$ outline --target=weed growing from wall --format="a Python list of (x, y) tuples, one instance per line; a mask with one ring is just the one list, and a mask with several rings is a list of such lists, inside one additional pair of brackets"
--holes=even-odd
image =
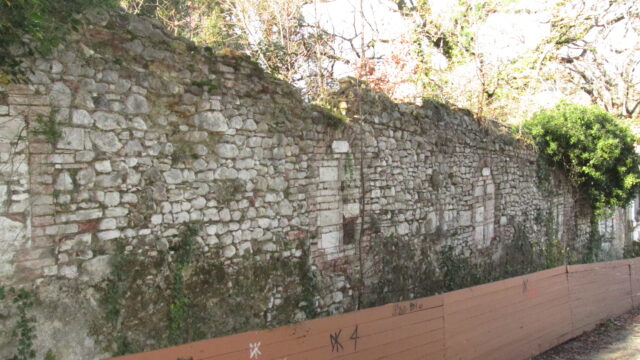
[(190, 300), (184, 289), (184, 269), (191, 263), (194, 252), (195, 239), (200, 232), (202, 227), (200, 223), (187, 224), (181, 233), (179, 240), (170, 250), (174, 252), (174, 262), (171, 268), (172, 285), (170, 295), (171, 301), (169, 305), (168, 316), (168, 344), (175, 345), (189, 341), (188, 325)]
[(49, 144), (54, 145), (60, 140), (62, 136), (62, 132), (60, 128), (60, 124), (56, 118), (58, 110), (54, 108), (46, 118), (42, 115), (38, 115), (36, 119), (36, 124), (31, 131), (32, 134), (38, 136), (43, 136)]
[(438, 265), (439, 272), (442, 279), (443, 287), (443, 291), (451, 291), (498, 280), (503, 277), (503, 271), (495, 264), (489, 260), (481, 260), (475, 259), (471, 256), (465, 256), (461, 250), (451, 245), (446, 245), (440, 251)]
[(36, 294), (32, 290), (8, 288), (0, 287), (0, 303), (5, 306), (12, 308), (17, 312), (17, 318), (12, 331), (11, 335), (14, 339), (16, 343), (16, 348), (14, 354), (7, 360), (25, 360), (34, 359), (36, 355), (33, 342), (35, 339), (35, 326), (36, 322), (35, 317), (28, 315), (36, 300)]
[(593, 215), (590, 220), (590, 232), (581, 262), (584, 263), (590, 263), (599, 261), (603, 260), (602, 245), (605, 240), (605, 236), (600, 233), (599, 224), (599, 216)]
[(337, 109), (331, 105), (323, 102), (319, 102), (314, 104), (309, 105), (313, 111), (317, 112), (320, 116), (320, 118), (328, 127), (337, 129), (349, 122), (349, 118), (343, 114)]

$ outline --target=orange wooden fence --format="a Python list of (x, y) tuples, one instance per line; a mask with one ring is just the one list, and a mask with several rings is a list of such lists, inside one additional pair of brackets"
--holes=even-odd
[(606, 318), (621, 314), (640, 304), (640, 258), (602, 263), (559, 267), (535, 273), (438, 295), (299, 323), (274, 329), (255, 331), (196, 342), (164, 349), (114, 358), (120, 360), (175, 360), (180, 358), (198, 360), (222, 360), (373, 359), (512, 360), (527, 359), (582, 333)]

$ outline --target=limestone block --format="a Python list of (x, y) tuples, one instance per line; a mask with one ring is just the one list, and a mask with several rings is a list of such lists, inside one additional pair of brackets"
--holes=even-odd
[(98, 226), (99, 231), (100, 230), (111, 230), (116, 229), (117, 225), (116, 219), (114, 218), (106, 218), (101, 220)]
[(182, 182), (183, 180), (182, 171), (181, 171), (177, 169), (172, 169), (163, 173), (165, 180), (168, 184), (178, 184)]
[(277, 191), (282, 191), (286, 189), (287, 187), (287, 182), (284, 177), (278, 176), (280, 177), (275, 177), (267, 179), (268, 183), (268, 189), (274, 190)]
[(145, 114), (149, 113), (150, 109), (149, 103), (145, 97), (141, 95), (137, 94), (129, 95), (125, 101), (125, 111), (129, 114)]
[(348, 142), (346, 141), (337, 140), (332, 142), (332, 151), (335, 153), (346, 153), (350, 151), (350, 146)]
[(68, 171), (62, 171), (58, 176), (56, 180), (56, 182), (54, 186), (55, 189), (61, 191), (70, 191), (74, 189), (73, 181)]
[(410, 227), (408, 223), (404, 222), (399, 224), (398, 225), (397, 223), (396, 228), (398, 235), (405, 235), (409, 233), (410, 231)]
[(94, 182), (95, 180), (95, 175), (96, 177), (95, 171), (91, 168), (87, 168), (79, 171), (76, 176), (76, 180), (79, 185), (88, 185)]
[(344, 205), (344, 209), (343, 209), (345, 218), (346, 217), (355, 217), (360, 215), (360, 204), (358, 203), (350, 203)]
[(98, 240), (103, 241), (111, 240), (120, 237), (121, 233), (119, 230), (109, 230), (107, 231), (98, 232), (97, 234)]
[(50, 105), (57, 108), (68, 108), (71, 104), (72, 98), (72, 94), (70, 89), (62, 82), (56, 82), (51, 86), (51, 91), (49, 95)]
[(68, 127), (63, 127), (61, 133), (61, 137), (56, 146), (61, 149), (82, 150), (84, 149), (85, 139), (85, 131), (84, 129)]
[(102, 160), (100, 161), (96, 161), (94, 164), (96, 171), (103, 173), (108, 173), (112, 171), (111, 162), (108, 160)]
[(318, 247), (322, 249), (334, 249), (340, 245), (340, 241), (341, 233), (339, 232), (328, 232), (330, 233), (326, 233), (322, 234), (320, 241), (318, 243)]
[(280, 202), (279, 209), (280, 215), (285, 216), (289, 216), (293, 215), (293, 207), (289, 201), (287, 200), (282, 200), (284, 201)]
[(221, 112), (217, 111), (204, 111), (206, 112), (201, 112), (193, 116), (192, 119), (193, 123), (198, 127), (203, 128), (212, 132), (224, 133), (229, 129), (229, 125), (228, 121)]
[(220, 143), (215, 146), (215, 152), (219, 157), (224, 158), (234, 158), (238, 156), (239, 155), (239, 151), (237, 146), (233, 144)]
[(114, 207), (120, 204), (120, 198), (121, 200), (120, 193), (118, 192), (108, 192), (106, 193), (105, 194), (104, 203), (105, 205), (110, 207)]
[(470, 226), (471, 224), (471, 211), (460, 211), (458, 217), (458, 221), (460, 226)]
[(227, 245), (229, 246), (225, 246), (223, 250), (223, 254), (226, 258), (230, 258), (234, 256), (236, 253), (236, 248), (232, 245)]
[(60, 267), (58, 273), (59, 275), (70, 279), (74, 279), (78, 277), (78, 270), (76, 265), (66, 265)]
[(123, 128), (126, 126), (126, 121), (121, 115), (117, 114), (100, 111), (93, 113), (92, 117), (95, 121), (95, 125), (100, 129), (105, 130), (111, 130)]
[(12, 143), (17, 141), (20, 135), (26, 135), (25, 123), (22, 117), (16, 116), (0, 116), (0, 143), (4, 142), (8, 143)]
[(14, 265), (12, 261), (16, 250), (23, 245), (25, 238), (25, 225), (21, 222), (10, 219), (6, 217), (0, 216), (0, 236), (0, 248), (4, 250), (0, 252), (0, 277), (10, 275), (13, 271)]
[(319, 175), (320, 181), (326, 182), (337, 181), (339, 180), (338, 173), (338, 168), (336, 167), (320, 167), (319, 170)]
[(118, 151), (122, 146), (118, 139), (116, 135), (111, 132), (91, 131), (90, 137), (94, 145), (101, 151), (109, 153), (113, 153)]
[(327, 226), (340, 224), (342, 220), (341, 211), (337, 210), (328, 210), (320, 211), (318, 217), (318, 226)]
[(227, 180), (231, 180), (239, 178), (238, 177), (238, 171), (232, 168), (228, 168), (224, 167), (216, 170), (214, 176), (215, 179)]

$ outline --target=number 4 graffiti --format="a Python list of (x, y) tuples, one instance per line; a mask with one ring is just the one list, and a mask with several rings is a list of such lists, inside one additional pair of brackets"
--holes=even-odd
[(359, 338), (358, 333), (358, 325), (356, 325), (356, 326), (352, 333), (350, 337), (350, 340), (354, 341), (354, 351), (357, 351), (357, 343)]

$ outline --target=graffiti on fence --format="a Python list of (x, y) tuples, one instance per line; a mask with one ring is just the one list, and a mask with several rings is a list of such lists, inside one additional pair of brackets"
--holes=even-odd
[[(337, 352), (344, 351), (344, 346), (341, 341), (340, 338), (343, 329), (342, 329), (329, 335), (330, 339), (331, 349), (332, 352)], [(357, 343), (360, 338), (358, 331), (359, 327), (360, 326), (356, 325), (355, 326), (348, 340), (353, 341), (354, 351), (357, 351)]]
[(422, 304), (415, 302), (410, 302), (407, 306), (406, 302), (405, 304), (394, 304), (392, 315), (394, 316), (398, 316), (407, 314), (423, 310), (423, 304)]
[(262, 354), (260, 350), (261, 342), (257, 342), (255, 343), (250, 343), (249, 346), (250, 354), (250, 358), (248, 359), (258, 359), (261, 354)]

